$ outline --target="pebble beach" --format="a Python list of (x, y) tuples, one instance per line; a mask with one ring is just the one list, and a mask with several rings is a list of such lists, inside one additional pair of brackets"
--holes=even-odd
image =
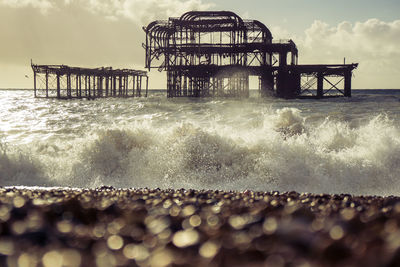
[(299, 266), (400, 266), (400, 198), (392, 197), (310, 194), (247, 191), (241, 192), (145, 189), (116, 189), (112, 187), (102, 187), (97, 189), (37, 188), (0, 188), (0, 266), (100, 266)]

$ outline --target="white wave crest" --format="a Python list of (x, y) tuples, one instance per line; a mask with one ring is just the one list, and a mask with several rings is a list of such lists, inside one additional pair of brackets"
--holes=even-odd
[[(136, 116), (124, 115), (117, 116), (130, 102), (112, 106), (109, 117), (98, 118), (99, 112), (91, 112), (88, 119), (82, 120), (73, 112), (74, 117), (63, 126), (51, 115), (47, 114), (52, 120), (50, 137), (42, 140), (35, 138), (11, 149), (3, 149), (0, 155), (0, 186), (19, 185), (89, 187), (108, 185), (116, 187), (186, 188), (205, 189), (279, 191), (292, 191), (322, 193), (340, 193), (386, 195), (398, 195), (400, 191), (400, 130), (398, 121), (386, 115), (370, 115), (361, 119), (348, 119), (335, 109), (331, 112), (322, 113), (308, 112), (292, 107), (278, 108), (258, 102), (213, 101), (185, 102), (190, 100), (177, 100), (173, 102), (159, 101), (159, 98), (150, 98), (149, 102), (144, 101), (135, 106)], [(85, 103), (81, 110), (94, 108), (91, 103)], [(105, 103), (97, 102), (96, 108), (104, 108)], [(109, 118), (116, 120), (113, 124), (109, 124)], [(347, 103), (338, 102), (331, 107)], [(43, 127), (41, 131), (50, 131)], [(34, 137), (42, 135), (36, 132)]]

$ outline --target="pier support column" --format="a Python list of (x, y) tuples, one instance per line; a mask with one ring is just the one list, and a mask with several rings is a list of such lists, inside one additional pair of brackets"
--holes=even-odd
[(57, 98), (61, 98), (60, 85), (60, 76), (61, 75), (57, 74)]
[(85, 95), (87, 98), (88, 94), (88, 77), (89, 76), (85, 75)]
[(71, 79), (71, 75), (69, 72), (67, 75), (67, 94), (68, 98), (72, 98), (71, 89), (72, 91)]
[(103, 95), (103, 76), (100, 76), (98, 77), (99, 81), (99, 86), (98, 88), (99, 92), (99, 96), (102, 97)]
[(282, 98), (289, 99), (297, 97), (300, 93), (301, 88), (300, 83), (300, 73), (297, 72), (292, 70), (279, 70), (278, 75), (277, 73), (276, 90), (276, 94), (277, 96)]
[(281, 52), (283, 53), (279, 53), (279, 65), (280, 67), (288, 65), (287, 64), (287, 53), (285, 52)]
[(344, 96), (347, 97), (351, 97), (351, 86), (352, 72), (350, 71), (346, 71), (344, 74)]
[(46, 98), (50, 97), (49, 96), (48, 92), (49, 90), (48, 82), (49, 74), (47, 70), (46, 72), (45, 76), (46, 74), (45, 80), (46, 78)]
[(270, 96), (274, 89), (274, 78), (272, 73), (268, 72), (266, 72), (261, 75), (259, 79), (259, 88), (261, 96)]
[(124, 78), (124, 97), (127, 97), (128, 96), (128, 92), (129, 88), (128, 89), (129, 83), (129, 77), (127, 74)]
[(140, 78), (142, 77), (137, 76), (136, 79), (136, 88), (137, 96), (140, 96), (140, 85), (141, 87), (140, 82)]
[(36, 98), (37, 97), (36, 93), (37, 87), (36, 81), (37, 77), (36, 78), (37, 75), (35, 70), (34, 73), (34, 97)]
[(122, 85), (123, 87), (122, 82), (122, 78), (123, 80), (122, 75), (120, 75), (119, 78), (119, 85), (118, 96), (121, 96), (122, 94)]
[(82, 88), (81, 75), (77, 76), (79, 77), (79, 98), (83, 97), (82, 96)]
[(91, 99), (91, 78), (89, 74), (88, 79), (88, 99)]
[(318, 71), (317, 78), (317, 98), (322, 98), (323, 96), (323, 87), (324, 77), (323, 73), (319, 72)]
[(93, 100), (96, 96), (96, 77), (94, 74), (93, 79), (93, 87), (92, 94)]
[(105, 90), (106, 97), (108, 97), (109, 91), (109, 78), (107, 75), (105, 78), (105, 88), (106, 92)]
[(138, 78), (136, 75), (133, 75), (132, 78), (132, 83), (133, 97), (135, 97), (139, 95), (137, 85), (136, 87), (136, 82)]
[(116, 82), (116, 78), (117, 80), (116, 76), (113, 76), (112, 80), (113, 78), (113, 96), (116, 96), (116, 89), (117, 87)]
[(139, 93), (139, 97), (141, 97), (142, 81), (142, 76), (140, 76), (140, 82)]
[(76, 94), (77, 99), (79, 96), (79, 81), (78, 76), (80, 75), (75, 75), (75, 81), (76, 89), (75, 87)]

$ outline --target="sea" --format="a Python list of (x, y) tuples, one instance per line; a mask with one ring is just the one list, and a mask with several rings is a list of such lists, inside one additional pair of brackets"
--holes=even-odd
[(117, 98), (62, 100), (34, 98), (32, 90), (0, 90), (0, 186), (93, 188), (103, 186), (112, 186), (116, 188), (142, 188), (218, 190), (237, 191), (253, 190), (258, 191), (291, 191), (315, 193), (366, 195), (400, 195), (400, 90), (353, 90), (352, 98), (306, 99), (285, 100), (272, 97), (260, 98), (256, 92), (246, 99), (218, 98), (167, 98), (164, 91), (151, 91), (148, 98)]

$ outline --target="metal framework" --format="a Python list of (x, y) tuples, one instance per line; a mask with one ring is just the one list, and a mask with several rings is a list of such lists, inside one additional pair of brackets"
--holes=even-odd
[[(146, 34), (146, 43), (142, 45), (146, 51), (145, 67), (149, 69), (156, 68), (160, 71), (167, 71), (167, 97), (190, 96), (194, 97), (209, 96), (232, 96), (247, 97), (249, 93), (249, 76), (258, 76), (260, 93), (265, 95), (272, 91), (278, 96), (287, 98), (296, 97), (309, 91), (308, 84), (302, 85), (301, 78), (314, 75), (321, 76), (327, 80), (332, 75), (341, 75), (346, 80), (345, 84), (351, 86), (351, 72), (358, 65), (298, 65), (298, 51), (295, 43), (291, 40), (285, 40), (273, 41), (272, 34), (266, 26), (257, 20), (244, 20), (234, 13), (227, 11), (192, 11), (184, 14), (179, 18), (170, 18), (164, 21), (155, 21), (143, 28)], [(318, 96), (324, 96), (323, 86), (319, 87)], [(338, 89), (345, 95), (347, 91)], [(337, 89), (337, 84), (332, 83), (333, 87)]]
[[(31, 66), (34, 73), (34, 96), (39, 97), (65, 99), (78, 98), (83, 98), (92, 99), (104, 97), (139, 97), (143, 96), (147, 97), (148, 91), (148, 79), (147, 72), (143, 71), (127, 69), (117, 69), (113, 70), (111, 67), (91, 68), (70, 67), (63, 65), (36, 65), (31, 62)], [(142, 93), (143, 82), (145, 82), (144, 95)]]
[(312, 96), (317, 98), (321, 98), (325, 96), (334, 96), (341, 95), (349, 97), (351, 96), (351, 91), (352, 71), (359, 66), (356, 64), (345, 64), (343, 65), (302, 65), (296, 66), (295, 71), (301, 74), (301, 89), (300, 96)]

